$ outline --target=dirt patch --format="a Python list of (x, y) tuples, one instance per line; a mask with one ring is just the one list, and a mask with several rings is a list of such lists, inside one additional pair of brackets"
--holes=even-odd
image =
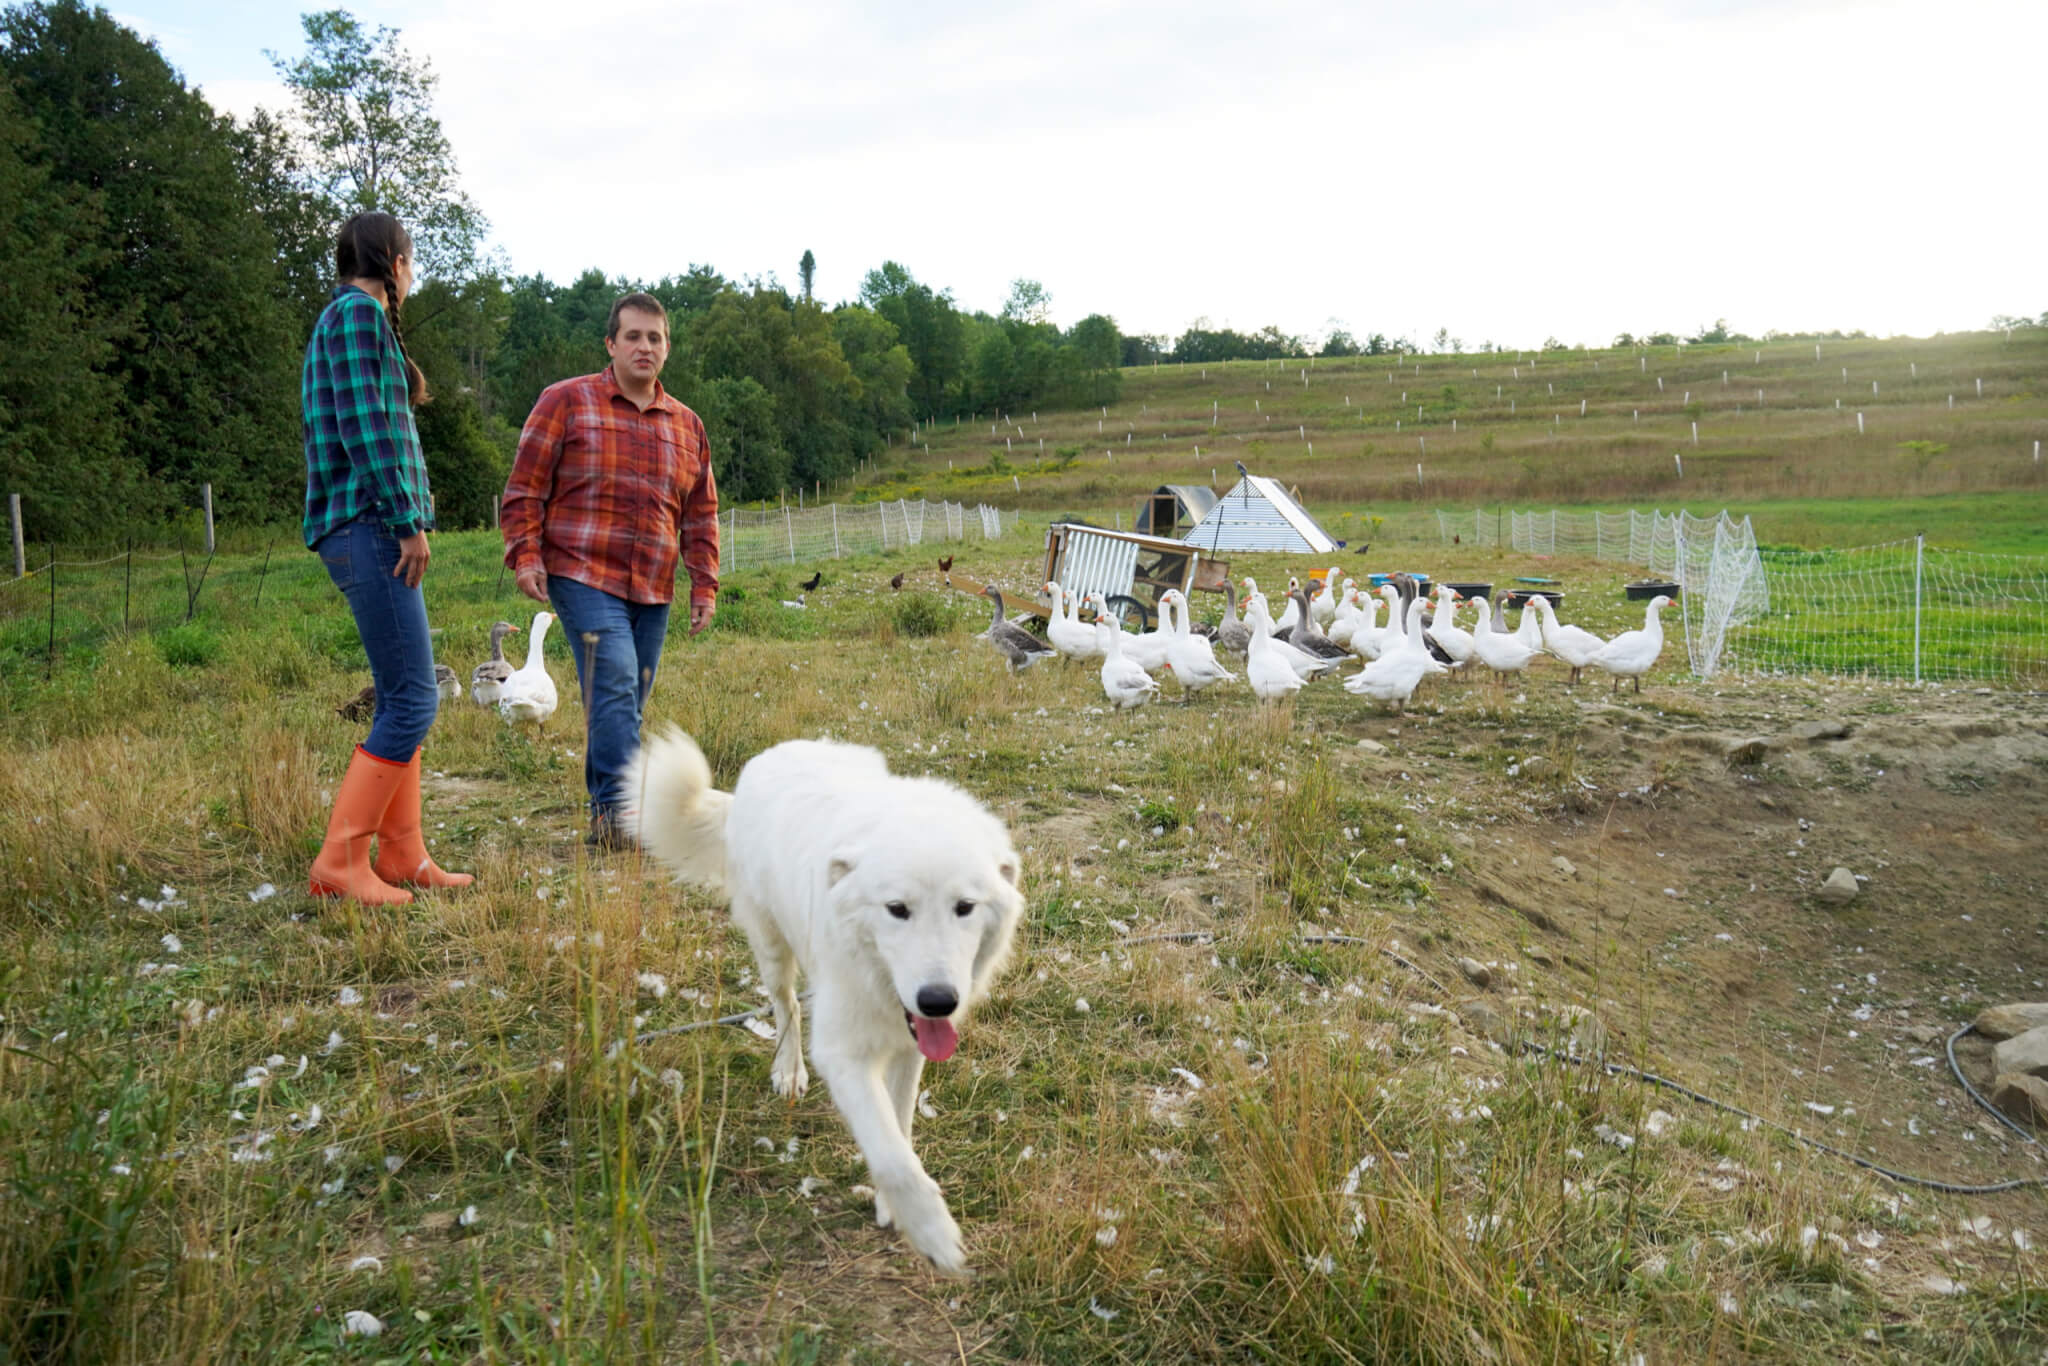
[[(2043, 1151), (2017, 1141), (1955, 1085), (1940, 1041), (1989, 1003), (2042, 998), (2048, 978), (2048, 804), (2048, 710), (2038, 698), (1952, 693), (1810, 689), (1788, 706), (1784, 692), (1759, 684), (1679, 699), (1691, 716), (1657, 715), (1663, 696), (1646, 694), (1643, 710), (1597, 701), (1570, 717), (1578, 768), (1571, 792), (1502, 782), (1497, 771), (1466, 769), (1459, 796), (1483, 816), (1457, 885), (1440, 889), (1456, 953), (1519, 960), (1521, 987), (1542, 996), (1577, 1000), (1632, 1031), (1656, 1070), (1905, 1172), (1969, 1184), (2048, 1172)], [(1859, 875), (1861, 892), (1842, 908), (1826, 908), (1812, 894), (1837, 864)], [(1987, 1204), (2003, 1217), (2040, 1216), (2038, 1194), (2017, 1193)], [(1554, 871), (1560, 854), (1575, 868), (1569, 878)]]

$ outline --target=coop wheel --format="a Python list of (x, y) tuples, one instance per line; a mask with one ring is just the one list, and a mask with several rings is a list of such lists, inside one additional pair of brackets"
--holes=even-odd
[(1151, 630), (1152, 613), (1142, 601), (1130, 595), (1108, 595), (1106, 602), (1109, 611), (1122, 625), (1129, 625), (1135, 620), (1140, 630)]

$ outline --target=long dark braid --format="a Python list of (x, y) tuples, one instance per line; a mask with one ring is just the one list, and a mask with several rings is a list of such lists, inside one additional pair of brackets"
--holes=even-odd
[(432, 401), (424, 376), (405, 348), (399, 315), (400, 301), (395, 275), (395, 259), (412, 251), (411, 239), (398, 219), (388, 213), (368, 211), (352, 215), (342, 226), (337, 236), (336, 257), (337, 273), (341, 279), (378, 278), (385, 289), (385, 315), (399, 347), (406, 372), (410, 401), (415, 408)]
[(398, 294), (394, 273), (387, 270), (383, 280), (388, 305), (386, 315), (398, 343), (407, 375), (410, 401), (416, 409), (433, 401), (423, 373), (410, 356), (403, 338), (399, 315)]

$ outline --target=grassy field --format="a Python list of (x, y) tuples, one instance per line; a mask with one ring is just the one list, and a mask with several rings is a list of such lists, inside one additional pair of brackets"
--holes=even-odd
[[(1831, 690), (1794, 680), (1694, 690), (1670, 656), (1640, 698), (1564, 688), (1554, 668), (1511, 688), (1450, 681), (1394, 719), (1325, 684), (1271, 713), (1239, 689), (1109, 716), (1091, 671), (1048, 666), (1012, 680), (978, 641), (985, 605), (942, 590), (924, 554), (831, 563), (808, 612), (779, 607), (811, 565), (735, 575), (706, 637), (673, 640), (652, 712), (697, 734), (723, 783), (766, 744), (820, 734), (879, 745), (898, 767), (957, 779), (1009, 820), (1026, 855), (1030, 909), (1020, 962), (930, 1085), (918, 1146), (966, 1228), (977, 1280), (938, 1282), (873, 1221), (856, 1152), (822, 1093), (787, 1106), (768, 1090), (769, 1044), (732, 1025), (684, 1030), (761, 1003), (749, 958), (722, 915), (631, 858), (585, 859), (581, 838), (581, 716), (571, 689), (547, 734), (517, 733), (463, 700), (446, 706), (428, 746), (428, 824), (441, 862), (479, 873), (478, 889), (380, 913), (309, 901), (303, 875), (357, 727), (332, 713), (368, 676), (344, 607), (302, 551), (219, 561), (194, 621), (67, 647), (46, 683), (27, 626), (0, 657), (1, 1032), (0, 1356), (18, 1361), (1900, 1360), (2034, 1361), (2048, 1328), (2039, 1191), (1968, 1201), (1897, 1186), (1676, 1096), (1519, 1050), (1518, 1039), (1594, 1046), (1903, 1168), (1980, 1181), (2038, 1169), (1911, 1041), (2048, 974), (2038, 812), (2048, 723), (2026, 700)], [(498, 615), (523, 619), (487, 534), (440, 536), (429, 591), (442, 656), (466, 676)], [(1851, 718), (1855, 743), (1731, 769), (1723, 742), (1819, 715)], [(1028, 584), (1037, 539), (960, 547), (962, 572)], [(1568, 564), (1599, 630), (1631, 621), (1616, 566)], [(1872, 874), (1868, 907), (1818, 913), (1807, 897), (1832, 858)], [(1535, 567), (1470, 547), (1428, 553), (1439, 576), (1499, 577)], [(1232, 567), (1282, 578), (1300, 563), (1251, 555)], [(343, 1336), (351, 1311), (376, 1315), (381, 1337)]]
[(1755, 517), (1761, 541), (1809, 546), (1867, 544), (1922, 533), (1963, 549), (2040, 552), (2048, 548), (2048, 519), (2038, 515), (2048, 464), (2035, 462), (2035, 442), (2048, 442), (2048, 329), (1919, 340), (1834, 342), (1797, 342), (1586, 352), (1381, 358), (1127, 369), (1122, 400), (1100, 412), (989, 415), (939, 423), (891, 469), (889, 490), (1047, 510), (1135, 508), (1137, 497), (1164, 483), (1231, 484), (1233, 460), (1286, 481), (1325, 522), (1382, 516), (1379, 539), (1435, 540), (1434, 508), (1469, 512), (1473, 507), (1732, 510)]

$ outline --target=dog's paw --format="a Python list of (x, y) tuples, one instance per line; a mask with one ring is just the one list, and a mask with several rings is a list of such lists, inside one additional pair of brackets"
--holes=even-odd
[(808, 1085), (808, 1073), (801, 1050), (796, 1048), (779, 1048), (771, 1068), (771, 1084), (776, 1095), (786, 1099), (797, 1099), (804, 1096)]
[(892, 1212), (886, 1195), (878, 1189), (874, 1192), (874, 1203), (877, 1228), (890, 1228), (894, 1221)]
[[(970, 1277), (961, 1231), (947, 1208), (936, 1184), (926, 1177), (913, 1191), (901, 1192), (891, 1209), (896, 1227), (914, 1249), (926, 1257), (941, 1274), (959, 1278)], [(878, 1212), (884, 1200), (878, 1191)]]
[(913, 1221), (906, 1219), (898, 1226), (908, 1242), (928, 1259), (940, 1274), (961, 1279), (971, 1278), (972, 1273), (967, 1264), (961, 1231), (943, 1204), (939, 1202), (933, 1210)]

